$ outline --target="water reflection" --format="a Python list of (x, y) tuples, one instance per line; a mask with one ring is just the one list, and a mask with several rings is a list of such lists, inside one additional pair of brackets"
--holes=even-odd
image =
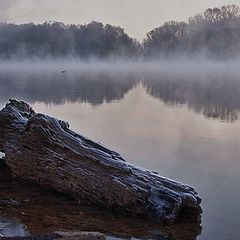
[(14, 218), (9, 218), (8, 216), (4, 216), (6, 217), (0, 215), (0, 236), (10, 237), (14, 237), (17, 236), (22, 237), (29, 236), (29, 232), (26, 230), (26, 226), (22, 224), (21, 224), (19, 220)]
[(69, 72), (65, 74), (58, 72), (51, 71), (47, 72), (33, 72), (2, 72), (0, 75), (0, 89), (1, 93), (0, 98), (1, 105), (5, 104), (9, 98), (13, 98), (22, 99), (30, 103), (41, 102), (48, 104), (62, 104), (66, 102), (86, 102), (93, 105), (97, 105), (123, 99), (126, 94), (138, 84), (142, 83), (148, 94), (158, 98), (165, 103), (171, 105), (186, 104), (192, 110), (205, 116), (206, 117), (231, 122), (235, 121), (239, 119), (240, 102), (240, 81), (238, 76), (222, 72), (209, 75), (179, 74), (174, 74), (159, 72), (147, 72), (141, 71), (137, 72), (120, 72), (116, 73), (109, 71), (93, 71)]
[(217, 74), (209, 76), (200, 76), (172, 75), (166, 74), (162, 76), (157, 76), (153, 74), (145, 74), (144, 86), (146, 87), (148, 93), (153, 96), (160, 99), (166, 103), (174, 105), (181, 104), (187, 104), (190, 109), (202, 114), (206, 117), (232, 122), (238, 120), (240, 107), (240, 79), (236, 76), (231, 76), (224, 74)]
[(103, 72), (86, 72), (62, 74), (57, 72), (38, 73), (40, 72), (17, 73), (19, 74), (6, 72), (0, 75), (0, 90), (1, 92), (0, 101), (6, 103), (10, 96), (19, 99), (23, 99), (31, 103), (37, 102), (41, 102), (49, 104), (62, 104), (66, 102), (87, 102), (96, 105), (122, 99), (127, 92), (135, 86), (138, 79), (138, 75), (128, 74), (122, 74), (120, 75)]
[[(62, 195), (44, 190), (39, 187), (26, 185), (14, 182), (11, 178), (10, 173), (2, 161), (0, 169), (0, 187), (1, 191), (0, 205), (1, 209), (0, 214), (0, 233), (6, 236), (26, 236), (30, 234), (34, 235), (39, 234), (45, 234), (54, 231), (74, 231), (78, 230), (85, 231), (99, 231), (108, 235), (118, 237), (121, 239), (131, 239), (131, 237), (142, 239), (187, 240), (196, 240), (196, 237), (200, 234), (201, 230), (199, 223), (182, 222), (171, 228), (161, 226), (157, 224), (150, 223), (143, 219), (137, 219), (122, 216), (118, 214), (114, 214), (108, 211), (94, 207), (81, 206), (74, 200)], [(4, 195), (4, 200), (1, 199)], [(21, 222), (16, 219), (21, 219)]]

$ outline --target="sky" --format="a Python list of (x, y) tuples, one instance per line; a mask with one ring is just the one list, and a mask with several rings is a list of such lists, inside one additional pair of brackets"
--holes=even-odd
[(220, 6), (226, 4), (236, 4), (240, 5), (240, 0), (155, 0), (37, 0), (0, 0), (0, 21), (4, 22), (25, 23), (32, 22), (37, 23), (41, 23), (45, 21), (58, 21), (66, 23), (73, 23), (77, 24), (88, 23), (92, 21), (99, 21), (106, 24), (107, 23), (123, 27), (130, 36), (139, 40), (142, 40), (147, 32), (169, 20), (187, 21), (188, 17), (193, 16), (198, 13), (203, 12), (206, 8), (211, 7)]

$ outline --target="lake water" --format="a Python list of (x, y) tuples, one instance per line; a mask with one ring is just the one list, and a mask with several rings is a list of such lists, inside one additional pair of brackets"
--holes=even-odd
[[(0, 208), (0, 232), (8, 236), (16, 232), (20, 235), (36, 234), (59, 229), (70, 230), (99, 230), (108, 234), (112, 233), (141, 238), (146, 237), (151, 233), (156, 235), (159, 231), (169, 239), (194, 240), (238, 240), (240, 235), (240, 223), (239, 219), (240, 207), (240, 123), (239, 119), (240, 103), (240, 74), (228, 67), (221, 68), (193, 69), (189, 72), (177, 70), (162, 69), (143, 71), (130, 70), (118, 71), (110, 67), (93, 71), (86, 69), (68, 71), (64, 75), (55, 69), (51, 71), (11, 71), (7, 70), (0, 73), (0, 106), (3, 107), (10, 97), (24, 100), (31, 104), (35, 111), (43, 113), (68, 121), (73, 130), (98, 142), (122, 154), (129, 162), (150, 170), (158, 171), (162, 175), (192, 185), (198, 192), (203, 201), (202, 230), (197, 226), (186, 225), (174, 228), (162, 228), (156, 225), (132, 220), (99, 210), (80, 207), (72, 200), (34, 187), (29, 188), (13, 182), (7, 182), (5, 177), (2, 178), (0, 199), (26, 201), (23, 205), (9, 203), (7, 208)], [(44, 220), (41, 224), (37, 223), (40, 218)]]

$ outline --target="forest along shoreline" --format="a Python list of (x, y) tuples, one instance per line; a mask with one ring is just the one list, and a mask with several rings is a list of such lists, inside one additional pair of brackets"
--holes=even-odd
[(65, 24), (61, 22), (45, 22), (42, 24), (26, 23), (28, 24), (0, 23), (0, 60), (8, 60), (19, 59), (21, 62), (23, 58), (38, 59), (38, 58), (49, 59), (65, 59), (71, 57), (77, 59), (87, 60), (94, 59), (119, 59), (123, 58), (138, 59), (154, 59), (181, 56), (204, 56), (215, 59), (231, 59), (240, 55), (239, 45), (240, 27), (240, 10), (239, 6), (233, 4), (212, 8), (208, 8), (204, 12), (189, 18), (188, 22), (169, 21), (160, 26), (149, 31), (141, 43), (128, 35), (123, 28), (94, 21), (88, 24)]

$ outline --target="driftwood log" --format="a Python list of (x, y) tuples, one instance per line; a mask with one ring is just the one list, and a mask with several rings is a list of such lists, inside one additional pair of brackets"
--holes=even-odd
[(97, 205), (129, 214), (145, 216), (156, 222), (161, 222), (172, 223), (184, 212), (190, 212), (193, 216), (197, 216), (201, 213), (200, 200), (193, 188), (181, 183), (170, 180), (153, 173), (134, 166), (126, 162), (119, 154), (104, 147), (70, 130), (68, 123), (43, 114), (36, 113), (27, 103), (11, 99), (9, 103), (0, 112), (0, 151), (5, 153), (5, 160), (15, 178), (38, 184), (72, 196), (78, 199), (82, 202)]

